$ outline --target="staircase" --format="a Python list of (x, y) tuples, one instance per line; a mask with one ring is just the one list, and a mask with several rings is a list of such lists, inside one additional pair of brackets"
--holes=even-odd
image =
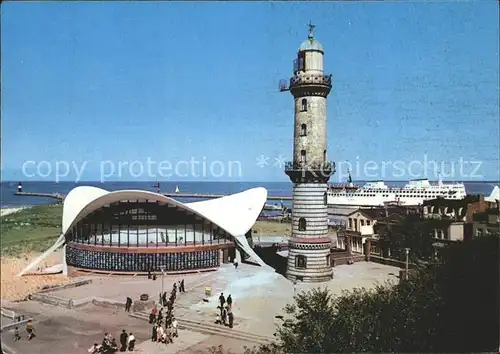
[[(210, 335), (216, 335), (261, 345), (268, 345), (275, 340), (270, 336), (265, 336), (240, 330), (233, 328), (238, 326), (237, 322), (232, 329), (212, 322), (207, 318), (201, 315), (199, 319), (177, 318), (178, 324), (180, 330), (188, 330)], [(143, 311), (139, 312), (131, 313), (130, 316), (136, 318), (149, 321), (149, 312)]]
[[(208, 275), (201, 278), (199, 282), (193, 284), (189, 284), (187, 292), (183, 293), (178, 292), (174, 307), (175, 316), (178, 322), (180, 330), (187, 330), (208, 335), (216, 335), (243, 341), (259, 345), (268, 345), (276, 340), (272, 335), (268, 336), (254, 333), (245, 330), (245, 319), (237, 318), (232, 329), (223, 325), (215, 324), (216, 304), (213, 305), (212, 315), (194, 312), (193, 305), (202, 302), (206, 297), (204, 293), (205, 286), (210, 286), (212, 292), (212, 296), (216, 296), (225, 290), (229, 284), (228, 280), (213, 273)], [(150, 308), (149, 310), (135, 312), (128, 314), (132, 317), (147, 321), (149, 321)], [(233, 265), (222, 265), (221, 268), (228, 268), (232, 271)], [(244, 276), (246, 272), (240, 268), (237, 272)], [(215, 276), (217, 281), (213, 281)], [(254, 270), (248, 270), (249, 273)]]

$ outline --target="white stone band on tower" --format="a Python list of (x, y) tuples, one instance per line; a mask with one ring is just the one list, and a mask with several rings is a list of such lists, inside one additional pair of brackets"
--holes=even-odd
[(302, 238), (310, 237), (308, 238), (324, 237), (328, 233), (327, 224), (327, 207), (324, 201), (324, 196), (327, 186), (326, 184), (318, 183), (298, 183), (293, 189), (292, 214), (292, 227), (295, 232), (293, 237)]
[(294, 64), (294, 75), (290, 80), (289, 90), (294, 97), (295, 108), (294, 119), (294, 140), (293, 161), (288, 163), (285, 167), (285, 172), (294, 184), (292, 208), (292, 236), (289, 243), (288, 263), (286, 277), (292, 280), (301, 280), (307, 282), (318, 282), (330, 280), (333, 275), (331, 264), (331, 242), (328, 236), (327, 201), (327, 183), (335, 168), (333, 163), (327, 161), (326, 116), (326, 100), (332, 86), (331, 81), (331, 75), (324, 75), (323, 68), (323, 46), (313, 38), (313, 27), (311, 24), (308, 38), (300, 47), (297, 58)]

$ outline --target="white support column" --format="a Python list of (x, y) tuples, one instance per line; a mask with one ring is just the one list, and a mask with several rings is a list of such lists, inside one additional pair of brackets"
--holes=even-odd
[(69, 275), (68, 274), (68, 266), (66, 260), (66, 252), (67, 246), (66, 243), (63, 247), (62, 258), (62, 274), (65, 276)]

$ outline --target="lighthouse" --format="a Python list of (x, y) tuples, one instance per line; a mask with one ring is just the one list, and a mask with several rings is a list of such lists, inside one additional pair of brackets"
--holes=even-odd
[(335, 164), (327, 160), (326, 113), (327, 99), (332, 87), (332, 80), (331, 75), (325, 75), (323, 68), (323, 61), (324, 51), (323, 47), (314, 37), (314, 25), (310, 24), (308, 37), (300, 46), (297, 57), (294, 61), (294, 71), (289, 83), (280, 82), (280, 91), (290, 91), (294, 99), (294, 134), (293, 161), (287, 162), (285, 166), (285, 172), (293, 182), (292, 223), (292, 235), (289, 241), (289, 246), (286, 277), (292, 281), (315, 282), (329, 281), (334, 276), (331, 264), (331, 241), (328, 236), (327, 201), (328, 180), (335, 171)]

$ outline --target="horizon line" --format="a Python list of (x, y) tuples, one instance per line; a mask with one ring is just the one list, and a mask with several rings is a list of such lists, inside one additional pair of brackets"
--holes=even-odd
[[(114, 183), (118, 182), (125, 183), (194, 183), (293, 183), (290, 181), (256, 180), (257, 181), (248, 180), (244, 181), (244, 180), (239, 181), (231, 180), (216, 181), (212, 180), (190, 180), (186, 181), (178, 180), (166, 181), (144, 180), (109, 180), (105, 181), (93, 180), (71, 181), (36, 180), (1, 180), (0, 183), (22, 183), (26, 182), (35, 183), (73, 183), (77, 184), (86, 183), (96, 183), (103, 184), (112, 182)], [(496, 183), (500, 183), (500, 180), (442, 180), (442, 182), (455, 183)], [(376, 182), (380, 181), (385, 182), (406, 182), (418, 180), (423, 180), (426, 178), (417, 178), (415, 179), (394, 180), (372, 179), (367, 179), (353, 180), (353, 182)], [(347, 184), (347, 182), (327, 182), (330, 184)], [(436, 182), (439, 180), (427, 179), (432, 182)]]

